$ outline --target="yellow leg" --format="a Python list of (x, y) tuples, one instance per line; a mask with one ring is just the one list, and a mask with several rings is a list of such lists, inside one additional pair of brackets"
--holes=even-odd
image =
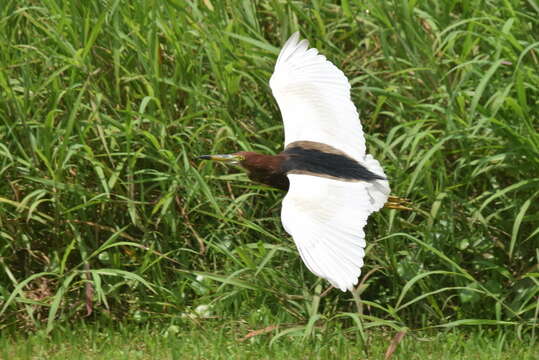
[(410, 200), (405, 198), (394, 196), (389, 196), (387, 201), (384, 205), (385, 208), (393, 209), (402, 210), (412, 211), (413, 209), (407, 206), (407, 205), (411, 204)]

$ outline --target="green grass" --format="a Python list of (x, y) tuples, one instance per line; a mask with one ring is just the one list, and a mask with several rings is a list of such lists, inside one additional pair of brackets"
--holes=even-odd
[[(203, 1), (175, 0), (132, 3), (126, 1), (4, 0), (0, 8), (0, 243), (0, 329), (45, 330), (49, 333), (83, 319), (169, 326), (202, 305), (209, 305), (212, 315), (228, 321), (241, 321), (251, 328), (287, 324), (309, 339), (319, 327), (338, 327), (353, 332), (450, 329), (471, 326), (514, 332), (517, 339), (535, 341), (539, 316), (539, 120), (539, 8), (535, 1), (458, 0), (433, 2), (403, 1)], [(354, 295), (331, 289), (304, 267), (292, 242), (279, 223), (281, 192), (250, 183), (240, 171), (193, 160), (196, 155), (251, 150), (275, 154), (282, 149), (282, 123), (268, 84), (279, 47), (292, 32), (297, 30), (350, 77), (353, 99), (359, 109), (369, 150), (386, 168), (394, 194), (412, 198), (416, 212), (382, 211), (371, 217), (367, 230), (367, 253), (362, 285)], [(279, 330), (284, 339), (298, 334)]]
[[(173, 326), (161, 329), (151, 328), (123, 327), (113, 330), (109, 327), (81, 326), (56, 331), (52, 337), (38, 332), (27, 337), (22, 335), (4, 335), (0, 340), (0, 357), (6, 359), (105, 359), (109, 360), (124, 359), (304, 359), (383, 359), (394, 334), (374, 331), (362, 342), (358, 336), (352, 338), (342, 330), (320, 329), (314, 339), (303, 339), (299, 333), (292, 337), (275, 337), (273, 332), (255, 335), (245, 339), (246, 334), (253, 334), (245, 324), (238, 322), (225, 325), (210, 322), (209, 324)], [(498, 335), (488, 331), (479, 331), (471, 335), (457, 331), (433, 333), (411, 332), (406, 334), (397, 346), (391, 356), (392, 360), (405, 359), (457, 359), (491, 360), (514, 359), (531, 360), (539, 357), (539, 346), (521, 342), (510, 335)]]

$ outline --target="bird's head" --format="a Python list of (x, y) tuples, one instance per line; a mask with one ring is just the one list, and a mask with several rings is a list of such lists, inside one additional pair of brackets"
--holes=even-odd
[(267, 155), (259, 154), (255, 152), (242, 151), (231, 154), (203, 155), (197, 157), (197, 159), (204, 160), (212, 160), (233, 165), (237, 165), (250, 172), (258, 173), (256, 172), (276, 171), (280, 170), (280, 165), (283, 159), (279, 156)]

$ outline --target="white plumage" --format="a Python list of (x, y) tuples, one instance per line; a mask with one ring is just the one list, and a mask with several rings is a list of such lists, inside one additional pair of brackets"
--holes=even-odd
[[(350, 290), (357, 284), (363, 262), (365, 243), (363, 229), (370, 214), (380, 209), (387, 200), (390, 190), (388, 182), (384, 180), (368, 182), (349, 182), (309, 175), (289, 174), (290, 188), (283, 201), (281, 216), (284, 228), (293, 238), (305, 265), (315, 274), (326, 279), (333, 285), (343, 291)], [(296, 141), (311, 141), (330, 145), (358, 161), (373, 173), (386, 177), (379, 162), (365, 152), (365, 141), (357, 110), (350, 98), (350, 86), (345, 75), (314, 48), (309, 49), (307, 40), (299, 40), (299, 33), (294, 33), (284, 45), (279, 55), (270, 83), (273, 94), (277, 101), (282, 114), (285, 133), (285, 146)]]

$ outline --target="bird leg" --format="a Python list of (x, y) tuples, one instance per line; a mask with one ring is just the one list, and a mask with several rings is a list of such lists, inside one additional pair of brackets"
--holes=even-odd
[(387, 201), (384, 205), (385, 208), (410, 211), (414, 210), (411, 208), (407, 206), (411, 204), (411, 203), (409, 199), (404, 198), (395, 196), (389, 196)]

